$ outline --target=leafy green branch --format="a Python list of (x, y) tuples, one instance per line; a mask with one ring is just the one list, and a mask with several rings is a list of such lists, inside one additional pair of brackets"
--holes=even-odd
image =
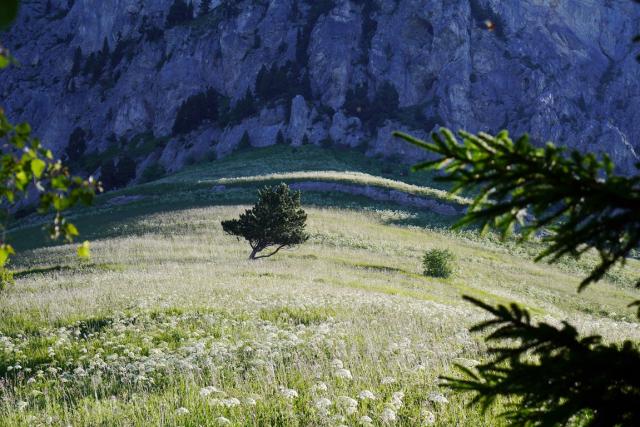
[[(69, 243), (79, 234), (77, 228), (63, 216), (63, 212), (80, 203), (87, 205), (91, 204), (96, 192), (101, 190), (100, 183), (91, 178), (85, 179), (72, 175), (67, 167), (59, 160), (55, 160), (51, 151), (45, 148), (37, 138), (32, 137), (30, 124), (24, 123), (15, 125), (10, 122), (0, 106), (0, 267), (4, 266), (11, 255), (15, 253), (13, 248), (7, 241), (7, 232), (13, 212), (19, 204), (31, 202), (34, 192), (37, 196), (37, 211), (44, 215), (54, 211), (54, 216), (48, 227), (50, 238), (55, 239), (65, 238)], [(6, 0), (0, 7), (0, 29), (8, 26), (16, 17), (19, 5), (18, 0)], [(0, 70), (14, 62), (8, 51), (0, 45)], [(86, 242), (78, 248), (78, 254), (82, 257), (87, 257), (90, 251)]]
[(470, 297), (464, 297), (470, 302), (492, 314), (493, 318), (472, 327), (471, 332), (491, 331), (485, 341), (502, 344), (490, 346), (489, 353), (494, 357), (487, 362), (472, 368), (457, 366), (465, 375), (467, 379), (444, 377), (449, 387), (455, 390), (477, 392), (472, 403), (479, 403), (485, 411), (501, 395), (517, 395), (521, 398), (517, 404), (503, 414), (514, 426), (537, 425), (544, 426), (565, 425), (580, 418), (589, 426), (640, 425), (640, 414), (637, 410), (637, 403), (640, 398), (640, 373), (631, 368), (640, 364), (640, 354), (634, 344), (629, 341), (619, 344), (602, 344), (600, 336), (579, 337), (577, 330), (566, 322), (559, 327), (544, 323), (533, 324), (529, 313), (517, 305), (493, 307)]

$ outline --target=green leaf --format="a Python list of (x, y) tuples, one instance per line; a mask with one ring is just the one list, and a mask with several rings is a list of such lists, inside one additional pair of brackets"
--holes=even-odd
[(28, 136), (31, 132), (31, 126), (27, 123), (20, 123), (22, 124), (18, 124), (15, 128), (16, 133), (23, 136)]
[(75, 225), (71, 223), (67, 223), (66, 225), (65, 223), (65, 233), (67, 237), (68, 238), (79, 235), (79, 233)]
[(7, 244), (2, 244), (4, 245), (0, 245), (0, 267), (3, 267), (6, 263), (10, 255), (14, 254), (15, 253), (12, 246)]
[(23, 171), (18, 171), (15, 176), (18, 186), (23, 187), (28, 184), (29, 179), (28, 178), (27, 174)]
[(10, 63), (10, 61), (6, 56), (2, 55), (0, 55), (0, 69), (6, 68)]
[(85, 241), (80, 245), (78, 246), (77, 250), (77, 254), (79, 258), (84, 259), (90, 259), (91, 254), (90, 251), (90, 243), (89, 241)]
[(42, 160), (37, 158), (31, 161), (31, 170), (35, 176), (36, 178), (40, 178), (42, 175), (46, 167), (46, 163)]

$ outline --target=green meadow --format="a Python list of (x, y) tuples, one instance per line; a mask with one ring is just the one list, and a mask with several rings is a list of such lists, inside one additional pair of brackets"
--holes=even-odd
[[(16, 273), (16, 284), (5, 291), (0, 300), (0, 404), (0, 425), (143, 426), (151, 425), (210, 426), (222, 425), (361, 426), (373, 425), (500, 426), (500, 405), (485, 413), (479, 407), (468, 406), (471, 396), (453, 394), (443, 386), (439, 376), (455, 374), (454, 363), (471, 367), (488, 356), (482, 336), (469, 334), (468, 328), (486, 315), (460, 298), (467, 294), (491, 303), (521, 302), (539, 319), (554, 323), (569, 320), (584, 334), (601, 334), (607, 340), (640, 339), (640, 329), (628, 302), (640, 297), (632, 282), (640, 271), (640, 262), (632, 260), (580, 294), (576, 291), (579, 281), (597, 260), (591, 254), (578, 261), (568, 258), (553, 265), (532, 262), (543, 245), (535, 241), (520, 245), (472, 230), (451, 231), (456, 218), (346, 194), (315, 191), (302, 193), (302, 201), (308, 216), (309, 242), (267, 259), (248, 261), (248, 243), (222, 233), (220, 221), (235, 217), (254, 202), (257, 188), (275, 182), (321, 181), (380, 187), (465, 205), (468, 199), (450, 196), (430, 175), (407, 173), (409, 167), (367, 158), (355, 152), (278, 146), (237, 153), (225, 159), (197, 165), (157, 181), (101, 195), (93, 207), (71, 214), (84, 239), (91, 240), (92, 259), (82, 262), (75, 257), (75, 245), (52, 244), (45, 239), (38, 218), (28, 216), (20, 220), (10, 234), (18, 253), (10, 266)], [(447, 280), (424, 277), (421, 262), (426, 249), (450, 249), (456, 256), (457, 273)]]

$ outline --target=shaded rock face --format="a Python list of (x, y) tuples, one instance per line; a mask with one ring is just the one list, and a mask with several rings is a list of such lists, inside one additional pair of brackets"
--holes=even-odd
[[(278, 142), (349, 145), (372, 155), (393, 158), (410, 163), (422, 160), (426, 154), (391, 138), (390, 133), (398, 128), (424, 137), (439, 126), (494, 132), (507, 127), (514, 136), (527, 131), (538, 144), (550, 140), (576, 149), (608, 152), (624, 172), (633, 172), (640, 150), (640, 69), (631, 39), (640, 29), (640, 8), (630, 1), (480, 0), (212, 0), (210, 13), (199, 15), (200, 0), (194, 1), (192, 17), (177, 21), (169, 15), (175, 0), (43, 0), (24, 3), (18, 22), (1, 37), (22, 65), (1, 73), (0, 100), (14, 121), (31, 121), (37, 134), (62, 157), (75, 128), (86, 131), (87, 157), (116, 160), (128, 155), (139, 165), (138, 177), (146, 166), (159, 161), (167, 171), (177, 170), (189, 162), (226, 156), (244, 143), (260, 147)], [(100, 172), (100, 160), (75, 165), (89, 173)], [(210, 89), (216, 94), (203, 104), (196, 96)], [(177, 134), (175, 123), (180, 114), (185, 124)], [(486, 28), (487, 19), (495, 25), (493, 31)]]

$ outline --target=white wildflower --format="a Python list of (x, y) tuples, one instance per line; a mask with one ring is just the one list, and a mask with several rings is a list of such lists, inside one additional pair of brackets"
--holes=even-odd
[(396, 392), (394, 392), (391, 399), (391, 404), (396, 410), (402, 408), (403, 404), (404, 393), (400, 391)]
[(449, 402), (447, 398), (443, 395), (439, 393), (435, 392), (433, 392), (428, 395), (428, 400), (429, 400), (434, 403), (441, 404), (446, 404)]
[(21, 401), (17, 402), (17, 409), (20, 411), (24, 410), (28, 405), (28, 402), (24, 401)]
[(331, 363), (332, 367), (335, 369), (341, 369), (344, 367), (343, 362), (339, 359), (333, 359)]
[(217, 388), (214, 386), (208, 386), (200, 389), (199, 393), (201, 397), (206, 397), (213, 393), (220, 393), (221, 391)]
[(294, 399), (298, 397), (298, 393), (296, 390), (283, 387), (280, 387), (280, 391), (283, 396), (288, 399)]
[(247, 405), (251, 406), (255, 406), (256, 404), (256, 400), (254, 398), (248, 397), (244, 399), (244, 403)]
[(231, 421), (228, 419), (222, 416), (221, 416), (217, 418), (217, 424), (221, 426), (231, 425)]
[(427, 426), (434, 425), (436, 420), (435, 415), (431, 411), (424, 409), (421, 412), (422, 426)]
[(369, 390), (364, 390), (360, 392), (358, 397), (359, 397), (360, 400), (376, 400), (376, 397), (374, 393)]
[(323, 382), (320, 382), (312, 386), (311, 391), (314, 393), (322, 392), (326, 392), (328, 390), (328, 386)]
[(319, 398), (314, 404), (318, 411), (321, 415), (326, 416), (329, 414), (329, 408), (331, 407), (332, 403), (328, 398)]
[(189, 410), (188, 409), (184, 407), (181, 407), (177, 409), (176, 412), (177, 415), (184, 415), (189, 414)]
[(339, 414), (335, 414), (331, 419), (332, 423), (337, 426), (343, 424), (345, 421), (346, 420), (344, 416)]
[(342, 409), (347, 415), (351, 415), (355, 413), (357, 410), (358, 402), (350, 397), (346, 396), (339, 396), (338, 401), (339, 405)]
[(364, 426), (366, 427), (373, 426), (373, 421), (370, 417), (365, 415), (359, 418), (359, 424)]
[(415, 371), (418, 373), (423, 372), (427, 370), (427, 366), (421, 363), (420, 362), (417, 366), (416, 364)]
[(386, 377), (384, 377), (381, 381), (382, 384), (385, 385), (393, 384), (397, 381), (396, 380), (394, 377), (388, 376)]
[(343, 369), (337, 369), (335, 372), (335, 376), (339, 378), (346, 379), (352, 379), (352, 375), (351, 372), (347, 369), (341, 368)]
[(228, 407), (234, 407), (240, 405), (241, 402), (236, 398), (229, 398), (227, 399), (222, 399), (221, 402), (223, 406)]
[(316, 408), (321, 409), (321, 408), (325, 408), (331, 406), (332, 404), (331, 400), (327, 399), (329, 398), (322, 398), (318, 399), (315, 403)]
[(396, 413), (393, 409), (389, 408), (385, 408), (381, 414), (381, 418), (382, 422), (387, 424), (394, 423), (396, 420)]

